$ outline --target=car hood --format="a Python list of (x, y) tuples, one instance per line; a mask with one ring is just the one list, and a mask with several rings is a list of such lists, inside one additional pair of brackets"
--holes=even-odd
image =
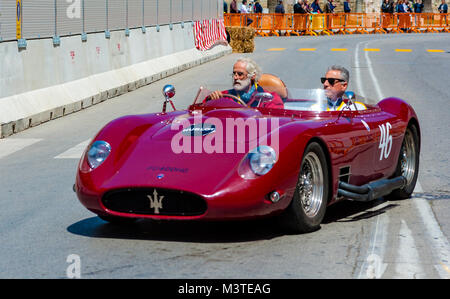
[[(270, 145), (270, 139), (265, 138), (278, 131), (279, 122), (263, 116), (256, 110), (221, 109), (200, 115), (191, 112), (169, 119), (164, 120), (140, 132), (129, 142), (126, 137), (121, 143), (113, 146), (118, 148), (113, 158), (114, 172), (110, 179), (105, 181), (104, 188), (108, 189), (127, 188), (131, 186), (142, 187), (174, 188), (204, 195), (211, 195), (218, 191), (223, 192), (233, 182), (233, 188), (238, 188), (237, 184), (243, 183), (238, 174), (238, 168), (249, 151), (258, 146), (258, 142), (266, 142)], [(257, 133), (251, 133), (256, 127)], [(241, 133), (246, 126), (246, 131)]]

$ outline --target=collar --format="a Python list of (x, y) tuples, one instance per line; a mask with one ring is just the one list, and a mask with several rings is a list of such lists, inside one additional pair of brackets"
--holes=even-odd
[(329, 107), (334, 109), (335, 110), (340, 106), (343, 100), (343, 98), (341, 97), (339, 98), (335, 101), (334, 102), (329, 98), (327, 98), (328, 106)]

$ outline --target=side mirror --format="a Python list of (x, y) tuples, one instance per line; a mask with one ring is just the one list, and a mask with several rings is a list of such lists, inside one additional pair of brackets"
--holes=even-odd
[(170, 103), (174, 111), (176, 110), (171, 98), (175, 96), (175, 87), (172, 85), (169, 84), (164, 86), (162, 92), (165, 98), (165, 100), (163, 106), (163, 111), (161, 112), (165, 113), (166, 111), (166, 106), (168, 102)]
[(353, 100), (355, 97), (355, 93), (352, 91), (346, 91), (345, 94), (347, 98), (351, 101), (353, 101)]
[(169, 84), (164, 86), (162, 91), (164, 96), (167, 102), (170, 98), (174, 97), (175, 93), (175, 87), (172, 85)]

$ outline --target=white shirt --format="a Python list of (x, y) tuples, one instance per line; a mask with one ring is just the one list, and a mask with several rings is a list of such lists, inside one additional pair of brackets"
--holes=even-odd
[(242, 4), (241, 5), (240, 12), (243, 13), (249, 13), (248, 9), (247, 9), (246, 5)]

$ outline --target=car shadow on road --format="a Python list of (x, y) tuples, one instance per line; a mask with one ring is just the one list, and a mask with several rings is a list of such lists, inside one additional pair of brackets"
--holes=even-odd
[(371, 218), (379, 215), (384, 213), (389, 210), (400, 205), (392, 202), (391, 201), (387, 201), (382, 198), (371, 201), (367, 202), (358, 202), (345, 200), (337, 203), (328, 207), (324, 219), (322, 223), (326, 224), (334, 222), (353, 222)]
[(202, 221), (157, 221), (142, 219), (130, 224), (114, 224), (106, 222), (98, 217), (91, 217), (72, 224), (67, 229), (70, 233), (95, 238), (103, 238), (126, 239), (184, 242), (218, 243), (235, 242), (246, 242), (260, 240), (266, 240), (285, 235), (285, 233), (280, 227), (275, 224), (276, 220), (271, 218), (240, 221), (216, 221), (212, 222)]
[[(98, 217), (91, 217), (79, 221), (71, 225), (67, 229), (70, 233), (95, 238), (106, 238), (185, 242), (217, 243), (236, 242), (248, 242), (260, 240), (266, 240), (292, 234), (284, 229), (277, 217), (240, 221), (158, 221), (142, 219), (128, 224), (114, 224), (104, 221)], [(343, 201), (328, 207), (325, 217), (322, 223), (327, 224), (335, 222), (351, 222), (371, 218), (386, 212), (390, 209), (395, 208), (398, 204), (390, 203), (382, 199), (369, 202), (357, 202)]]

